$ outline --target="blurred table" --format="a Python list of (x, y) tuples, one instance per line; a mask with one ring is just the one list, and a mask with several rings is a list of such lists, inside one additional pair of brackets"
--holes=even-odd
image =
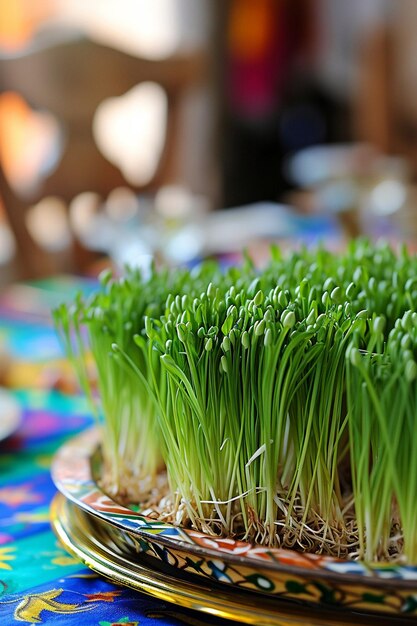
[(85, 399), (71, 390), (71, 380), (64, 382), (67, 373), (58, 342), (48, 316), (49, 307), (65, 297), (72, 297), (78, 287), (89, 290), (91, 283), (67, 279), (42, 283), (36, 287), (21, 286), (10, 289), (0, 299), (0, 341), (9, 356), (4, 365), (4, 378), (23, 409), (20, 428), (10, 437), (0, 442), (0, 625), (5, 626), (16, 624), (47, 624), (71, 626), (114, 626), (119, 623), (128, 626), (195, 624), (218, 624), (219, 620), (174, 606), (129, 589), (115, 586), (84, 567), (61, 549), (50, 527), (48, 507), (56, 491), (50, 477), (50, 464), (55, 451), (65, 440), (91, 425), (92, 421)]

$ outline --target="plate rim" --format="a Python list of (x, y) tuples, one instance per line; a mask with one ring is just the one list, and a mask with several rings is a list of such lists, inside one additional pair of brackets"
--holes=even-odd
[[(299, 552), (288, 548), (271, 548), (226, 538), (214, 537), (195, 530), (183, 528), (164, 522), (159, 522), (119, 504), (96, 483), (91, 470), (91, 460), (100, 445), (99, 428), (93, 427), (66, 441), (57, 451), (52, 461), (51, 470), (52, 479), (58, 490), (78, 507), (131, 535), (142, 537), (153, 543), (161, 544), (169, 548), (220, 559), (231, 563), (307, 577), (318, 577), (342, 583), (382, 588), (388, 587), (416, 591), (417, 575), (417, 566), (379, 563), (369, 564), (362, 561), (351, 561), (330, 556)], [(119, 510), (117, 517), (94, 507), (83, 499), (95, 493), (107, 500)], [(227, 545), (240, 547), (244, 554), (238, 554), (230, 550), (210, 548), (193, 541), (197, 538), (207, 542), (226, 541)], [(139, 520), (135, 526), (126, 524), (126, 516)], [(177, 537), (162, 535), (163, 529), (177, 532)], [(140, 519), (144, 520), (148, 527), (139, 525)], [(152, 532), (148, 529), (153, 525), (156, 530)]]

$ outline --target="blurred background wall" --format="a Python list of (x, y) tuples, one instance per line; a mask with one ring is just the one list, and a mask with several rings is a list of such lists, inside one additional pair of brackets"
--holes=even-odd
[(197, 226), (212, 211), (269, 201), (286, 205), (294, 215), (335, 217), (345, 237), (362, 233), (414, 238), (414, 182), (417, 163), (417, 120), (415, 30), (417, 23), (416, 0), (137, 0), (0, 0), (0, 269), (2, 280), (61, 271), (84, 271), (102, 255), (109, 255), (120, 264), (136, 255), (161, 255), (173, 262), (187, 261), (211, 250)]

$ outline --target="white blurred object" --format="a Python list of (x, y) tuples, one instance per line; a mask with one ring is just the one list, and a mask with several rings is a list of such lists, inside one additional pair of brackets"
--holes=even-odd
[(208, 215), (203, 227), (204, 237), (204, 250), (205, 254), (221, 253), (240, 250), (245, 246), (257, 239), (269, 239), (293, 236), (297, 231), (294, 219), (294, 211), (287, 205), (265, 202), (261, 202), (246, 206), (214, 212)]
[(167, 262), (175, 264), (186, 263), (200, 256), (204, 247), (205, 237), (204, 231), (209, 205), (208, 199), (203, 196), (194, 194), (184, 186), (178, 185), (169, 185), (161, 188), (154, 197), (154, 208), (156, 220), (155, 225), (158, 231), (159, 242), (158, 249)]
[(116, 221), (126, 221), (131, 219), (137, 215), (139, 208), (139, 200), (136, 194), (130, 189), (126, 187), (118, 187), (110, 192), (105, 203), (105, 209), (110, 218)]
[(358, 206), (361, 201), (361, 191), (359, 187), (354, 181), (347, 179), (329, 181), (320, 187), (316, 192), (315, 205), (315, 213), (338, 214)]
[(99, 106), (94, 117), (93, 128), (93, 133), (97, 146), (106, 158), (120, 169), (127, 181), (134, 185), (143, 185), (150, 181), (156, 170), (163, 150), (166, 134), (168, 106), (166, 93), (158, 84), (151, 82), (144, 82), (139, 84), (122, 96), (105, 100)]
[(202, 46), (208, 37), (209, 24), (207, 0), (87, 0), (58, 0), (58, 10), (53, 22), (77, 28), (82, 28), (92, 38), (123, 50), (128, 53), (156, 60), (166, 58), (179, 51), (183, 51)]
[(205, 246), (205, 234), (201, 225), (195, 224), (190, 224), (185, 226), (176, 232), (169, 238), (164, 247), (164, 256), (170, 263), (177, 264), (187, 263), (199, 257)]
[(197, 208), (195, 202), (195, 196), (186, 188), (180, 185), (168, 185), (161, 188), (155, 195), (154, 204), (155, 211), (162, 217), (169, 220), (180, 220), (185, 219), (190, 216), (195, 215)]
[(371, 191), (369, 201), (369, 210), (376, 214), (381, 216), (390, 215), (397, 212), (403, 207), (407, 197), (407, 190), (404, 184), (400, 181), (393, 179), (386, 179), (377, 184)]
[(307, 148), (295, 154), (288, 162), (287, 171), (292, 181), (297, 185), (304, 188), (315, 187), (331, 179), (344, 178), (363, 171), (363, 166), (369, 166), (375, 157), (375, 150), (367, 144), (340, 144), (336, 145), (318, 145)]
[(82, 243), (86, 243), (94, 235), (95, 225), (95, 221), (97, 213), (101, 204), (101, 199), (98, 193), (92, 192), (84, 192), (77, 195), (71, 202), (69, 206), (69, 218), (72, 230), (76, 236)]
[(44, 198), (37, 204), (31, 207), (26, 216), (28, 229), (31, 235), (40, 246), (53, 252), (57, 252), (66, 248), (71, 244), (71, 236), (68, 217), (65, 203), (59, 197), (49, 196)]
[(144, 239), (133, 234), (133, 235), (114, 239), (111, 246), (110, 255), (117, 268), (121, 271), (127, 266), (140, 269), (145, 277), (149, 275), (154, 256), (152, 248)]
[(70, 0), (59, 0), (59, 20), (70, 26), (83, 28), (91, 37), (97, 40), (120, 48), (129, 53), (147, 57), (153, 59), (165, 58), (173, 53), (178, 45), (178, 35), (176, 27), (175, 0), (116, 0), (87, 0)]

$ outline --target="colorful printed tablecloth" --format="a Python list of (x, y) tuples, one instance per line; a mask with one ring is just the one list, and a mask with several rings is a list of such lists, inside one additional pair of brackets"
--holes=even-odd
[(81, 396), (64, 394), (52, 373), (64, 367), (58, 341), (45, 313), (63, 295), (73, 293), (78, 283), (62, 281), (9, 292), (0, 299), (0, 343), (13, 356), (6, 382), (15, 387), (14, 393), (21, 405), (23, 413), (21, 425), (15, 435), (0, 443), (0, 626), (12, 626), (19, 624), (46, 624), (56, 626), (114, 626), (120, 624), (128, 626), (195, 624), (228, 624), (209, 616), (191, 612), (128, 589), (116, 586), (99, 577), (76, 561), (60, 548), (49, 524), (49, 505), (55, 493), (49, 470), (52, 456), (63, 441), (91, 425), (92, 420), (85, 401)]

